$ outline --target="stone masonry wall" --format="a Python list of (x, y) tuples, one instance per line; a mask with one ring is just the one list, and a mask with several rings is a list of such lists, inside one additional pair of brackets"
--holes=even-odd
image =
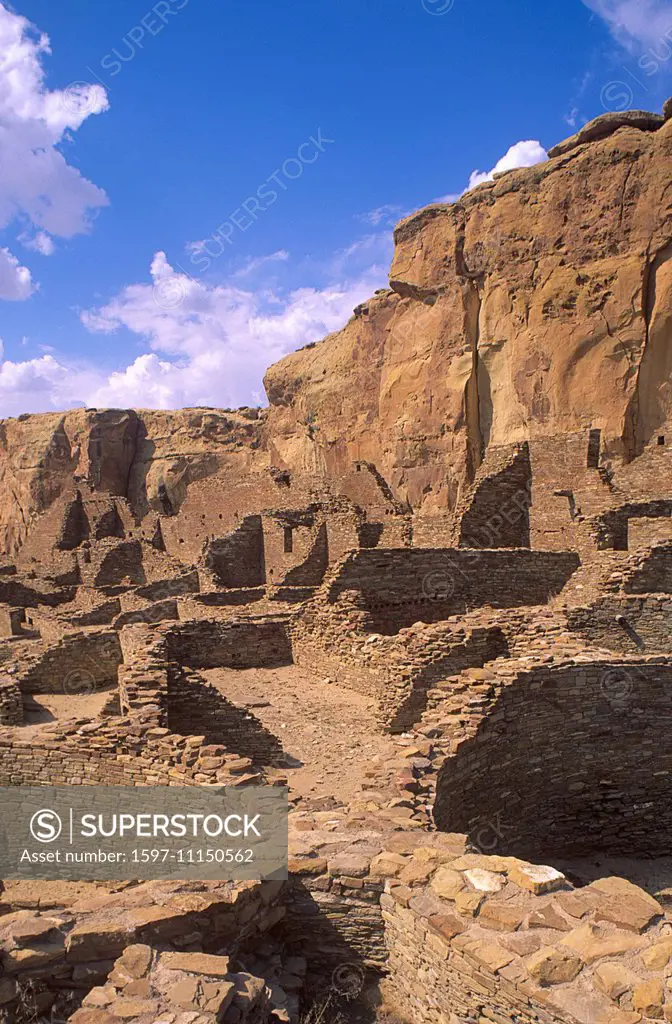
[(634, 551), (644, 548), (649, 548), (656, 544), (663, 542), (672, 542), (672, 518), (653, 518), (643, 517), (630, 519), (628, 523), (628, 549)]
[(567, 620), (569, 628), (582, 635), (596, 645), (625, 653), (634, 653), (638, 650), (650, 652), (672, 652), (672, 596), (651, 594), (640, 596), (616, 595), (603, 597), (589, 606), (572, 608), (567, 611)]
[(313, 630), (339, 629), (346, 614), (365, 631), (390, 635), (417, 622), (437, 622), (480, 606), (507, 607), (544, 604), (561, 591), (579, 564), (579, 557), (572, 553), (507, 550), (484, 551), (413, 549), (385, 550), (375, 549), (352, 552), (328, 573), (322, 586), (297, 618), (298, 628)]
[[(299, 832), (290, 832), (290, 884), (283, 930), (290, 942), (301, 941), (311, 972), (322, 969), (326, 980), (340, 960), (346, 979), (382, 970), (383, 1011), (412, 1024), (435, 1024), (456, 1019), (504, 1024), (634, 1024), (642, 1017), (662, 1018), (672, 1011), (665, 981), (672, 955), (669, 918), (660, 902), (627, 880), (613, 877), (602, 878), (582, 889), (575, 889), (559, 870), (509, 856), (488, 856), (469, 851), (466, 835), (402, 831), (386, 834), (373, 830), (327, 832), (303, 816)], [(382, 925), (384, 948), (379, 945)]]
[(529, 445), (525, 444), (491, 449), (478, 470), (475, 482), (469, 493), (464, 497), (457, 510), (457, 520), (459, 524), (458, 546), (466, 548), (530, 548), (530, 508), (532, 479)]
[(21, 725), (24, 720), (23, 702), (21, 692), (13, 676), (2, 673), (0, 677), (0, 726), (14, 726)]
[(57, 643), (47, 647), (42, 643), (35, 641), (23, 652), (25, 656), (16, 665), (16, 678), (22, 692), (28, 694), (51, 693), (82, 693), (81, 681), (91, 684), (91, 689), (116, 685), (118, 667), (123, 660), (118, 635), (114, 630), (91, 628), (64, 635)]
[(206, 549), (205, 556), (205, 565), (212, 573), (220, 586), (229, 587), (252, 587), (264, 584), (266, 577), (264, 558), (264, 540), (261, 516), (245, 516), (235, 531), (225, 537), (211, 540)]
[(584, 652), (563, 664), (534, 666), (524, 660), (491, 662), (483, 671), (479, 693), (462, 689), (456, 679), (454, 697), (446, 688), (445, 715), (452, 752), (439, 772), (434, 817), (440, 829), (478, 835), (495, 819), (507, 822), (507, 832), (496, 851), (535, 858), (587, 855), (594, 851), (637, 856), (663, 856), (669, 849), (672, 833), (672, 797), (668, 780), (672, 771), (672, 745), (665, 742), (672, 726), (672, 659), (662, 656), (604, 659)]
[(258, 765), (282, 765), (286, 760), (281, 743), (275, 735), (265, 728), (251, 712), (233, 704), (214, 686), (193, 672), (181, 671), (170, 674), (167, 695), (167, 725), (172, 732), (187, 735), (202, 735), (207, 743), (221, 745)]
[[(286, 883), (279, 881), (252, 881), (193, 883), (171, 882), (145, 883), (124, 892), (105, 895), (78, 904), (75, 912), (60, 909), (46, 916), (24, 912), (3, 916), (0, 926), (5, 1002), (10, 1003), (18, 997), (17, 984), (28, 978), (37, 991), (74, 990), (84, 997), (93, 985), (103, 986), (118, 957), (129, 949), (106, 990), (114, 997), (114, 982), (130, 981), (129, 968), (139, 980), (138, 957), (131, 958), (130, 948), (151, 958), (153, 948), (164, 952), (172, 966), (184, 965), (197, 970), (200, 955), (200, 974), (206, 977), (216, 958), (206, 954), (224, 949), (237, 957), (241, 948), (257, 945), (286, 916), (282, 900)], [(121, 1019), (153, 1020), (160, 1007), (141, 997), (138, 979), (135, 993), (127, 990), (125, 999), (118, 1003), (119, 1016), (106, 1012), (105, 990), (96, 989), (71, 1019), (78, 1024), (105, 1024)], [(139, 1003), (138, 1015), (128, 1012), (132, 1002)], [(201, 1019), (199, 1013), (186, 1014), (185, 1019)], [(180, 950), (190, 953), (180, 960)], [(242, 1020), (240, 1015), (226, 1021)]]
[(165, 626), (169, 659), (194, 669), (224, 667), (244, 668), (290, 664), (292, 659), (286, 616), (280, 615), (263, 617), (214, 621), (210, 620), (193, 620)]
[(250, 770), (251, 762), (225, 750), (224, 746), (208, 744), (203, 736), (173, 735), (168, 729), (154, 726), (151, 715), (146, 722), (140, 716), (92, 720), (82, 725), (81, 719), (47, 725), (29, 738), (23, 737), (20, 730), (6, 730), (0, 738), (0, 786), (79, 785), (194, 785), (219, 782), (228, 785), (247, 785), (261, 781), (259, 774)]
[(292, 627), (292, 644), (295, 663), (335, 679), (339, 684), (376, 698), (379, 703), (379, 722), (386, 729), (399, 733), (410, 727), (420, 716), (425, 705), (427, 691), (439, 680), (455, 674), (467, 666), (479, 666), (506, 653), (507, 645), (504, 636), (496, 626), (462, 628), (458, 622), (417, 625), (404, 629), (397, 636), (366, 634), (357, 630), (357, 622), (344, 620), (328, 624), (326, 628), (307, 628), (300, 612)]

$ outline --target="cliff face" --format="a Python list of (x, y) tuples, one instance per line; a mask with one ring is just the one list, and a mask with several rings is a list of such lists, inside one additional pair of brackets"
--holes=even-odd
[[(454, 510), (491, 447), (600, 428), (603, 456), (613, 464), (628, 463), (672, 428), (672, 120), (640, 113), (602, 117), (552, 152), (559, 154), (537, 167), (509, 172), (463, 196), (456, 204), (429, 206), (397, 226), (390, 286), (359, 308), (343, 330), (282, 360), (268, 371), (265, 381), (270, 404), (268, 411), (188, 409), (180, 411), (76, 410), (62, 414), (31, 415), (0, 422), (0, 540), (7, 554), (16, 554), (40, 513), (73, 493), (79, 483), (127, 498), (136, 517), (194, 507), (200, 523), (215, 503), (222, 529), (259, 505), (276, 501), (278, 470), (292, 482), (285, 499), (311, 489), (351, 490), (354, 463), (364, 464), (388, 497), (427, 514)], [(189, 536), (174, 539), (187, 552)]]
[(395, 234), (396, 250), (390, 277), (392, 291), (374, 298), (340, 333), (284, 359), (267, 371), (266, 384), (271, 406), (266, 432), (269, 445), (290, 468), (316, 467), (336, 476), (353, 458), (371, 459), (399, 498), (425, 510), (452, 508), (490, 446), (600, 427), (608, 456), (629, 462), (652, 440), (672, 429), (672, 187), (669, 176), (672, 154), (672, 122), (652, 117), (649, 130), (625, 125), (601, 140), (571, 146), (546, 164), (510, 172), (466, 195), (456, 204), (430, 206), (399, 224)]
[(139, 519), (149, 512), (177, 511), (187, 495), (189, 484), (220, 472), (240, 479), (248, 473), (258, 447), (262, 416), (255, 410), (244, 410), (234, 413), (212, 410), (188, 409), (178, 411), (90, 410), (77, 409), (63, 414), (28, 415), (0, 422), (0, 533), (5, 553), (13, 555), (20, 549), (37, 517), (57, 500), (72, 495), (80, 481), (85, 481), (95, 490), (126, 498)]

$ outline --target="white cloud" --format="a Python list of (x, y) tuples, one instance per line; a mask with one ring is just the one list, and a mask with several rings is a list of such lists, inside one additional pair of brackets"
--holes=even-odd
[(371, 226), (376, 227), (382, 224), (389, 226), (393, 226), (407, 214), (402, 206), (393, 204), (385, 204), (381, 206), (362, 214), (357, 215), (356, 219)]
[(34, 290), (31, 274), (28, 268), (20, 265), (18, 259), (6, 248), (0, 248), (0, 299), (15, 301), (21, 301), (30, 297)]
[(271, 254), (264, 256), (249, 259), (242, 267), (235, 271), (234, 276), (238, 278), (246, 276), (258, 270), (262, 267), (270, 263), (283, 262), (288, 262), (290, 259), (290, 253), (282, 248)]
[(506, 154), (499, 160), (491, 170), (484, 172), (475, 170), (471, 173), (468, 186), (461, 192), (444, 194), (432, 201), (436, 203), (454, 203), (466, 192), (484, 182), (493, 180), (494, 174), (522, 167), (528, 167), (547, 160), (548, 156), (547, 152), (537, 140), (523, 140), (510, 147)]
[(354, 308), (388, 281), (384, 266), (376, 264), (360, 265), (366, 255), (378, 249), (378, 236), (369, 236), (313, 271), (327, 276), (337, 264), (344, 274), (324, 287), (304, 287), (283, 293), (244, 289), (236, 281), (214, 286), (174, 270), (162, 251), (153, 255), (148, 281), (129, 285), (106, 305), (83, 313), (80, 318), (91, 332), (111, 334), (127, 329), (148, 349), (127, 366), (107, 375), (93, 365), (73, 364), (45, 345), (41, 357), (18, 362), (0, 362), (0, 416), (68, 408), (73, 406), (174, 408), (199, 405), (226, 407), (266, 403), (261, 378), (270, 364), (292, 351), (344, 326)]
[(6, 360), (0, 364), (0, 413), (4, 416), (16, 416), (26, 412), (53, 411), (86, 404), (85, 398), (97, 380), (95, 371), (84, 368), (66, 366), (58, 362), (52, 355), (48, 354), (37, 358), (20, 362)]
[(506, 154), (500, 159), (490, 171), (484, 172), (476, 170), (471, 174), (467, 191), (484, 182), (493, 180), (495, 174), (518, 168), (529, 167), (548, 159), (548, 154), (537, 140), (523, 140), (510, 147)]
[(380, 268), (374, 267), (356, 277), (320, 289), (309, 287), (299, 288), (283, 296), (247, 291), (231, 284), (211, 286), (174, 271), (161, 251), (153, 257), (150, 269), (152, 283), (130, 285), (104, 307), (81, 314), (84, 324), (92, 331), (112, 333), (124, 327), (144, 340), (151, 350), (123, 370), (111, 375), (87, 398), (91, 405), (138, 405), (167, 408), (189, 405), (235, 406), (262, 399), (261, 380), (267, 367), (285, 354), (343, 326), (355, 307), (381, 284)]
[(56, 249), (52, 238), (45, 232), (40, 231), (33, 238), (29, 235), (25, 234), (19, 236), (19, 240), (25, 248), (38, 252), (43, 255), (48, 256), (52, 255)]
[(617, 40), (628, 48), (645, 47), (661, 43), (665, 39), (672, 40), (672, 2), (668, 0), (583, 0), (584, 4), (606, 22), (612, 34)]
[[(105, 193), (68, 163), (58, 147), (71, 139), (72, 135), (90, 115), (104, 111), (109, 106), (105, 90), (99, 85), (78, 83), (64, 90), (48, 90), (45, 86), (42, 59), (50, 53), (48, 37), (38, 34), (29, 22), (0, 2), (0, 138), (2, 142), (2, 159), (0, 163), (0, 230), (6, 229), (16, 222), (29, 222), (36, 232), (32, 247), (46, 254), (54, 248), (48, 234), (68, 238), (89, 229), (92, 212), (108, 203)], [(9, 296), (27, 298), (30, 293), (24, 273), (19, 295)]]

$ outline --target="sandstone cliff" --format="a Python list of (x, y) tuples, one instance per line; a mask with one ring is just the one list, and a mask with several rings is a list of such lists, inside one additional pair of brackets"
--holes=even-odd
[(227, 411), (200, 409), (173, 411), (77, 409), (63, 414), (26, 415), (0, 422), (0, 482), (3, 488), (0, 503), (0, 533), (6, 554), (14, 554), (20, 549), (35, 519), (58, 499), (73, 494), (79, 481), (86, 481), (96, 490), (127, 498), (139, 519), (149, 512), (177, 511), (185, 498), (190, 484), (220, 472), (239, 479), (248, 474), (258, 446), (262, 415), (256, 410)]
[[(548, 163), (506, 173), (463, 196), (456, 204), (429, 206), (397, 225), (389, 288), (358, 308), (345, 329), (282, 360), (267, 372), (268, 411), (189, 409), (179, 411), (75, 410), (61, 414), (29, 415), (0, 422), (0, 540), (7, 554), (16, 554), (41, 512), (73, 493), (79, 482), (127, 499), (138, 521), (150, 512), (172, 514), (184, 506), (207, 530), (231, 528), (241, 515), (275, 501), (301, 500), (320, 487), (360, 500), (352, 469), (365, 465), (384, 500), (428, 514), (454, 511), (490, 449), (522, 441), (562, 436), (592, 428), (601, 431), (603, 455), (614, 465), (633, 462), (648, 445), (672, 433), (672, 120), (637, 112), (603, 117), (554, 149)], [(175, 524), (174, 544), (195, 558), (203, 539)], [(276, 482), (284, 475), (293, 485), (277, 498)], [(216, 527), (204, 513), (219, 502)]]
[(268, 371), (266, 385), (271, 405), (266, 431), (268, 446), (292, 469), (318, 468), (332, 476), (357, 457), (373, 460), (398, 497), (426, 510), (452, 508), (490, 446), (600, 427), (609, 456), (631, 461), (654, 438), (672, 429), (672, 259), (672, 122), (646, 115), (620, 127), (627, 117), (600, 119), (603, 129), (564, 143), (559, 156), (532, 168), (509, 172), (463, 196), (455, 205), (433, 205), (404, 220), (397, 228), (389, 291), (362, 307), (342, 332), (282, 360)]

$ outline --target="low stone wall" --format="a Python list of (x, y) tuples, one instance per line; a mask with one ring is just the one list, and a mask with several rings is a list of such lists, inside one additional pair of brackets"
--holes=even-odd
[(283, 765), (286, 760), (282, 745), (278, 738), (265, 728), (252, 713), (229, 702), (219, 690), (195, 673), (181, 670), (171, 674), (168, 682), (167, 705), (167, 723), (171, 731), (189, 735), (202, 735), (206, 742), (224, 745), (228, 750), (235, 751), (244, 758), (248, 758), (256, 765)]
[(218, 782), (233, 785), (253, 784), (262, 780), (258, 772), (251, 769), (251, 761), (229, 752), (222, 746), (207, 743), (204, 737), (173, 734), (167, 728), (155, 727), (151, 715), (146, 722), (139, 714), (135, 717), (95, 719), (82, 724), (81, 719), (49, 724), (26, 739), (20, 730), (9, 730), (0, 737), (0, 785), (193, 785)]
[(134, 597), (143, 601), (159, 601), (185, 594), (198, 593), (200, 586), (198, 571), (194, 569), (189, 571), (178, 573), (173, 577), (157, 581), (137, 588), (127, 595), (122, 596), (121, 601), (122, 610), (131, 610)]
[(434, 722), (452, 751), (439, 772), (434, 817), (440, 830), (465, 832), (474, 838), (490, 829), (493, 821), (505, 822), (504, 834), (494, 848), (498, 852), (538, 858), (589, 855), (598, 849), (603, 855), (662, 856), (668, 854), (672, 837), (672, 797), (668, 780), (672, 772), (672, 744), (666, 741), (672, 726), (672, 659), (665, 656), (605, 658), (579, 650), (574, 659), (532, 667), (526, 659), (493, 662), (480, 671), (480, 687), (460, 677), (444, 685), (443, 705), (438, 707)]
[(180, 616), (185, 619), (189, 618), (189, 611), (195, 607), (199, 607), (201, 614), (203, 609), (253, 604), (264, 599), (267, 589), (263, 586), (252, 588), (241, 588), (204, 592), (185, 598), (179, 602), (181, 610), (186, 608), (186, 612)]
[(331, 631), (326, 636), (318, 631), (305, 629), (303, 617), (300, 612), (292, 627), (292, 644), (295, 662), (335, 680), (341, 685), (378, 699), (379, 719), (383, 728), (400, 733), (416, 722), (424, 710), (427, 691), (440, 680), (454, 675), (469, 666), (482, 666), (485, 662), (505, 655), (508, 646), (502, 631), (495, 625), (463, 627), (457, 622), (416, 625), (403, 630), (394, 637), (358, 632), (356, 622), (340, 624), (342, 628), (338, 633)]
[(628, 548), (633, 551), (650, 548), (654, 545), (663, 542), (672, 542), (672, 518), (651, 518), (644, 517), (630, 519), (628, 523)]
[(514, 550), (374, 549), (350, 553), (328, 573), (324, 583), (301, 614), (305, 627), (326, 634), (342, 629), (344, 616), (356, 616), (362, 630), (390, 635), (417, 622), (437, 622), (485, 605), (502, 608), (545, 604), (562, 590), (579, 565), (579, 556), (573, 553)]
[(672, 540), (657, 545), (646, 551), (633, 555), (632, 562), (622, 587), (626, 593), (663, 593), (672, 594)]
[[(73, 910), (39, 916), (24, 911), (0, 917), (0, 944), (3, 950), (5, 1005), (11, 1005), (24, 978), (30, 978), (33, 989), (55, 995), (64, 989), (73, 989), (83, 996), (95, 985), (102, 986), (113, 970), (115, 960), (127, 950), (140, 944), (157, 950), (228, 951), (235, 956), (248, 945), (255, 945), (283, 919), (286, 909), (281, 905), (285, 886), (283, 881), (186, 883), (172, 882), (146, 883), (124, 892), (102, 896), (87, 904), (84, 900)], [(107, 1012), (98, 990), (72, 1018), (74, 1024), (103, 1024), (118, 1019)], [(118, 1004), (123, 1019), (134, 1019), (137, 1015), (128, 1012), (131, 992), (127, 992), (127, 1005)], [(108, 995), (115, 997), (114, 985), (122, 971), (112, 975)], [(132, 958), (127, 953), (123, 960), (128, 969)], [(200, 966), (209, 966), (206, 956)], [(144, 1021), (141, 1009), (137, 1016)]]
[(163, 627), (166, 631), (167, 654), (170, 659), (188, 667), (198, 669), (222, 667), (242, 668), (279, 666), (291, 663), (292, 657), (288, 631), (288, 617), (281, 615), (269, 615), (243, 619), (221, 620), (194, 620)]
[(290, 833), (290, 886), (287, 891), (287, 915), (282, 927), (289, 942), (299, 942), (309, 961), (309, 976), (320, 971), (326, 979), (342, 976), (363, 984), (367, 970), (382, 975), (383, 1010), (413, 1024), (434, 1024), (455, 1019), (491, 1021), (495, 1024), (593, 1024), (597, 1021), (626, 1024), (642, 1017), (662, 1018), (672, 1011), (665, 982), (672, 956), (669, 918), (659, 902), (625, 879), (606, 877), (578, 890), (557, 870), (512, 857), (489, 856), (468, 852), (466, 835), (338, 830), (338, 814), (329, 833), (303, 818), (300, 833)]
[(122, 660), (121, 649), (117, 633), (113, 630), (91, 628), (64, 635), (53, 645), (48, 647), (38, 640), (23, 648), (21, 661), (15, 664), (16, 671), (15, 676), (22, 692), (28, 694), (53, 693), (69, 693), (75, 695), (86, 689), (100, 689), (116, 685), (118, 667)]
[(0, 726), (14, 726), (22, 724), (24, 720), (24, 715), (22, 695), (16, 680), (10, 675), (0, 674)]
[[(325, 827), (324, 816), (305, 814), (291, 816), (289, 882), (150, 882), (48, 914), (20, 911), (0, 917), (0, 942), (3, 952), (2, 994), (7, 1006), (16, 998), (17, 984), (29, 980), (35, 990), (53, 994), (68, 987), (87, 994), (72, 1024), (111, 1024), (119, 1018), (153, 1021), (156, 1010), (188, 1012), (181, 1000), (194, 997), (201, 1013), (205, 981), (224, 977), (213, 957), (229, 956), (244, 964), (268, 937), (288, 950), (287, 991), (296, 977), (299, 987), (308, 967), (308, 983), (317, 994), (359, 994), (367, 981), (382, 978), (383, 1010), (413, 1024), (433, 1024), (444, 1019), (483, 1020), (498, 1024), (634, 1024), (642, 1018), (669, 1019), (672, 1007), (665, 983), (672, 957), (671, 921), (658, 901), (625, 879), (608, 876), (576, 890), (560, 871), (513, 857), (469, 853), (466, 836), (344, 827), (339, 815)], [(164, 1001), (162, 967), (201, 977), (202, 985), (182, 985)], [(161, 1001), (133, 1011), (130, 1000)], [(239, 1015), (223, 1017), (228, 1022), (241, 1021), (246, 1004), (238, 1004)]]
[(298, 1017), (298, 997), (293, 993), (288, 995), (279, 984), (241, 969), (239, 961), (227, 956), (194, 952), (158, 951), (145, 944), (135, 944), (127, 947), (115, 964), (105, 985), (96, 987), (84, 998), (82, 1008), (70, 1018), (70, 1024), (110, 1024), (131, 1018), (137, 1022), (160, 1016), (166, 1024), (180, 1014), (183, 1024), (275, 1024), (280, 1019), (296, 1024)]
[(156, 623), (166, 620), (178, 620), (177, 599), (168, 599), (147, 604), (143, 607), (123, 612), (113, 620), (113, 627), (118, 630), (130, 625), (138, 623)]
[(649, 652), (672, 652), (672, 596), (651, 594), (644, 596), (615, 595), (605, 597), (588, 606), (569, 609), (567, 613), (568, 627), (598, 645), (626, 653), (633, 653), (639, 650)]
[(97, 587), (107, 587), (119, 585), (129, 580), (132, 584), (144, 584), (146, 580), (143, 564), (143, 553), (141, 541), (135, 540), (119, 540), (108, 538), (100, 541), (87, 554), (89, 562), (80, 557), (80, 572), (83, 583)]
[(102, 601), (90, 607), (74, 605), (66, 606), (54, 611), (42, 608), (26, 612), (26, 620), (29, 626), (37, 630), (44, 641), (56, 642), (64, 635), (72, 631), (90, 626), (101, 626), (111, 624), (113, 620), (120, 612), (120, 604), (118, 599), (111, 599)]

